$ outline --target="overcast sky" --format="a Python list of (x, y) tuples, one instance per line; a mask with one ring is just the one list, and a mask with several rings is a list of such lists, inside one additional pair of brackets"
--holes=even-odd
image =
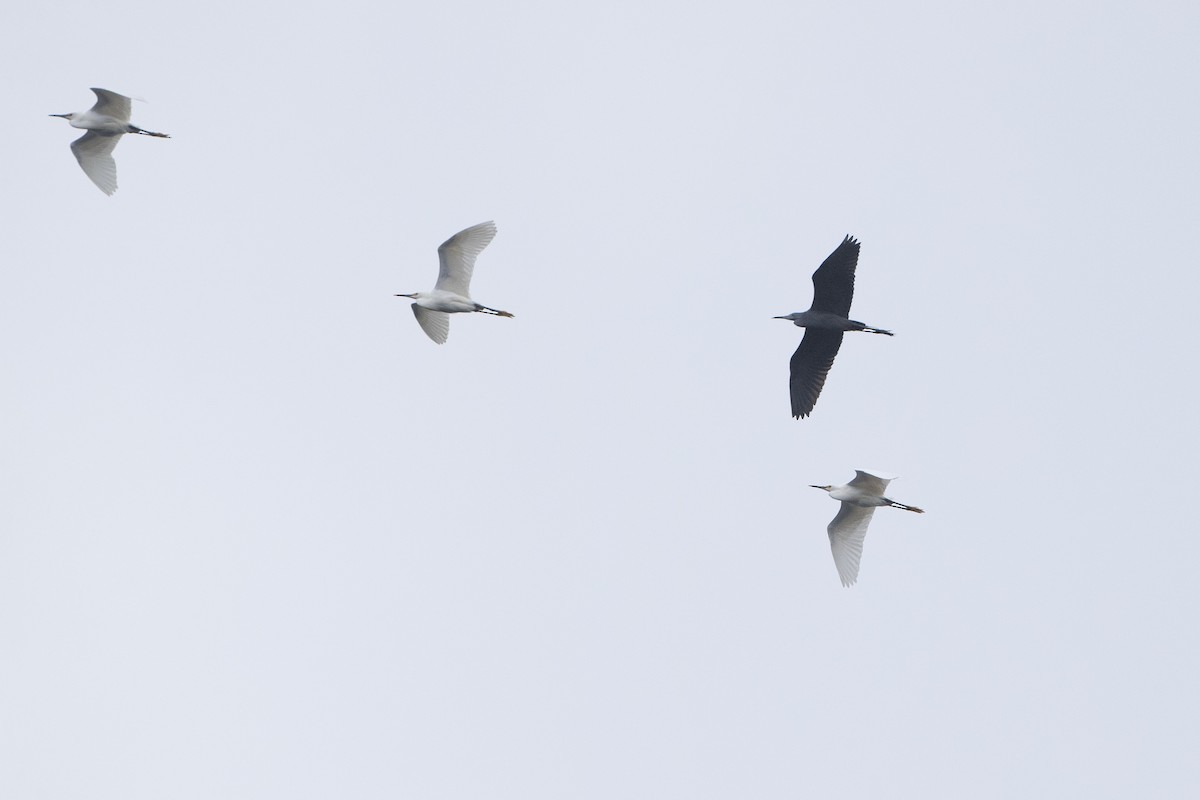
[[(830, 3), (176, 3), (119, 1), (15, 4), (1, 15), (0, 63), (9, 79), (0, 245), (0, 796), (17, 800), (577, 799), (1180, 797), (1199, 783), (1196, 464), (1200, 7), (1188, 2)], [(809, 307), (812, 271), (848, 232), (862, 240), (853, 317), (897, 332), (894, 338), (849, 334), (811, 419), (790, 419), (787, 362), (803, 331), (770, 317)], [(438, 244), (460, 229), (492, 218), (500, 232), (477, 262), (473, 296), (516, 317), (456, 316), (446, 346), (430, 343), (397, 293), (432, 288)], [(900, 475), (889, 494), (929, 513), (877, 512), (856, 587), (840, 586), (825, 530), (838, 505), (808, 484), (845, 483), (859, 467)], [(137, 97), (133, 123), (173, 138), (125, 137), (115, 152), (121, 189), (108, 198), (85, 178), (67, 147), (80, 132), (46, 115), (90, 108), (93, 85)]]

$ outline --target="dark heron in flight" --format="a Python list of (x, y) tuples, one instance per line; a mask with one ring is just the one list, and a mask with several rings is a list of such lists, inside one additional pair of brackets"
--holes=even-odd
[(859, 331), (893, 336), (891, 331), (869, 327), (863, 323), (848, 318), (854, 290), (855, 271), (861, 244), (848, 235), (813, 274), (814, 298), (809, 310), (774, 318), (790, 320), (797, 326), (807, 328), (803, 338), (790, 361), (790, 392), (793, 418), (802, 418), (810, 414), (818, 398), (846, 331)]
[(886, 488), (893, 478), (883, 478), (861, 470), (856, 470), (856, 476), (848, 484), (840, 486), (816, 486), (811, 487), (827, 491), (832, 498), (841, 502), (841, 508), (827, 528), (836, 567), (843, 586), (849, 586), (856, 583), (866, 532), (876, 507), (887, 506), (924, 514), (922, 509), (897, 502), (885, 496)]

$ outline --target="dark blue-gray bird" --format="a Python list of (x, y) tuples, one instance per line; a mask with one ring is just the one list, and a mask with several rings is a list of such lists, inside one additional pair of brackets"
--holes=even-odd
[(848, 318), (854, 291), (855, 272), (861, 244), (848, 235), (813, 274), (814, 296), (810, 310), (774, 317), (791, 321), (797, 326), (807, 328), (803, 339), (790, 360), (790, 397), (793, 417), (798, 419), (809, 415), (816, 403), (846, 331), (859, 331), (893, 336), (891, 331), (875, 328)]

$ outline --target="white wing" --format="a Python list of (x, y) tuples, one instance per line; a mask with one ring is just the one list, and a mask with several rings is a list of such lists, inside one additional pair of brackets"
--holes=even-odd
[(827, 528), (836, 567), (843, 586), (853, 585), (857, 580), (866, 532), (874, 512), (874, 507), (862, 507), (843, 502), (839, 511)]
[(495, 236), (496, 228), (494, 222), (488, 221), (468, 228), (454, 235), (439, 247), (440, 270), (435, 289), (449, 291), (464, 297), (469, 297), (469, 286), (472, 276), (476, 258)]
[(424, 308), (413, 302), (412, 309), (417, 320), (423, 330), (435, 343), (443, 344), (447, 341), (449, 326), (449, 314), (439, 311)]
[(92, 88), (98, 99), (96, 104), (90, 110), (98, 114), (103, 114), (128, 123), (131, 116), (131, 100), (127, 97), (104, 89)]
[(850, 481), (847, 485), (859, 489), (868, 494), (884, 497), (888, 484), (894, 479), (888, 478), (883, 478), (861, 470), (856, 470), (856, 477)]
[(107, 195), (111, 195), (117, 190), (117, 177), (115, 161), (111, 155), (121, 135), (104, 135), (89, 131), (71, 144), (72, 151), (85, 174)]

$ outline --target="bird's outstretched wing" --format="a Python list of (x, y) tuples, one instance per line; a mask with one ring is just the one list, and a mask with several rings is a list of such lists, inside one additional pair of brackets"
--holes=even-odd
[(843, 502), (839, 511), (827, 528), (836, 568), (843, 586), (853, 585), (857, 580), (866, 532), (874, 512), (874, 507), (862, 507)]
[(92, 107), (91, 111), (109, 116), (128, 123), (131, 116), (131, 98), (104, 89), (92, 88), (98, 99), (96, 104)]
[(435, 289), (453, 292), (464, 297), (469, 297), (469, 287), (476, 259), (497, 234), (494, 222), (488, 221), (468, 228), (454, 235), (439, 247), (440, 270)]
[(449, 328), (449, 314), (444, 312), (424, 308), (413, 302), (412, 309), (419, 324), (423, 330), (435, 343), (443, 344), (447, 341)]
[(826, 377), (839, 350), (843, 339), (843, 331), (818, 328), (807, 328), (802, 341), (790, 360), (790, 393), (793, 418), (802, 418), (810, 414), (822, 390)]
[(106, 195), (111, 195), (117, 190), (117, 177), (115, 161), (111, 155), (120, 138), (120, 135), (103, 135), (93, 131), (89, 131), (71, 144), (71, 149), (83, 171)]
[(832, 313), (842, 317), (848, 317), (853, 297), (856, 266), (861, 244), (848, 234), (843, 241), (825, 260), (812, 276), (814, 287), (814, 297), (811, 310)]
[(867, 493), (880, 497), (884, 496), (888, 485), (893, 479), (889, 478), (883, 478), (861, 470), (856, 470), (856, 476), (847, 485), (858, 488)]

